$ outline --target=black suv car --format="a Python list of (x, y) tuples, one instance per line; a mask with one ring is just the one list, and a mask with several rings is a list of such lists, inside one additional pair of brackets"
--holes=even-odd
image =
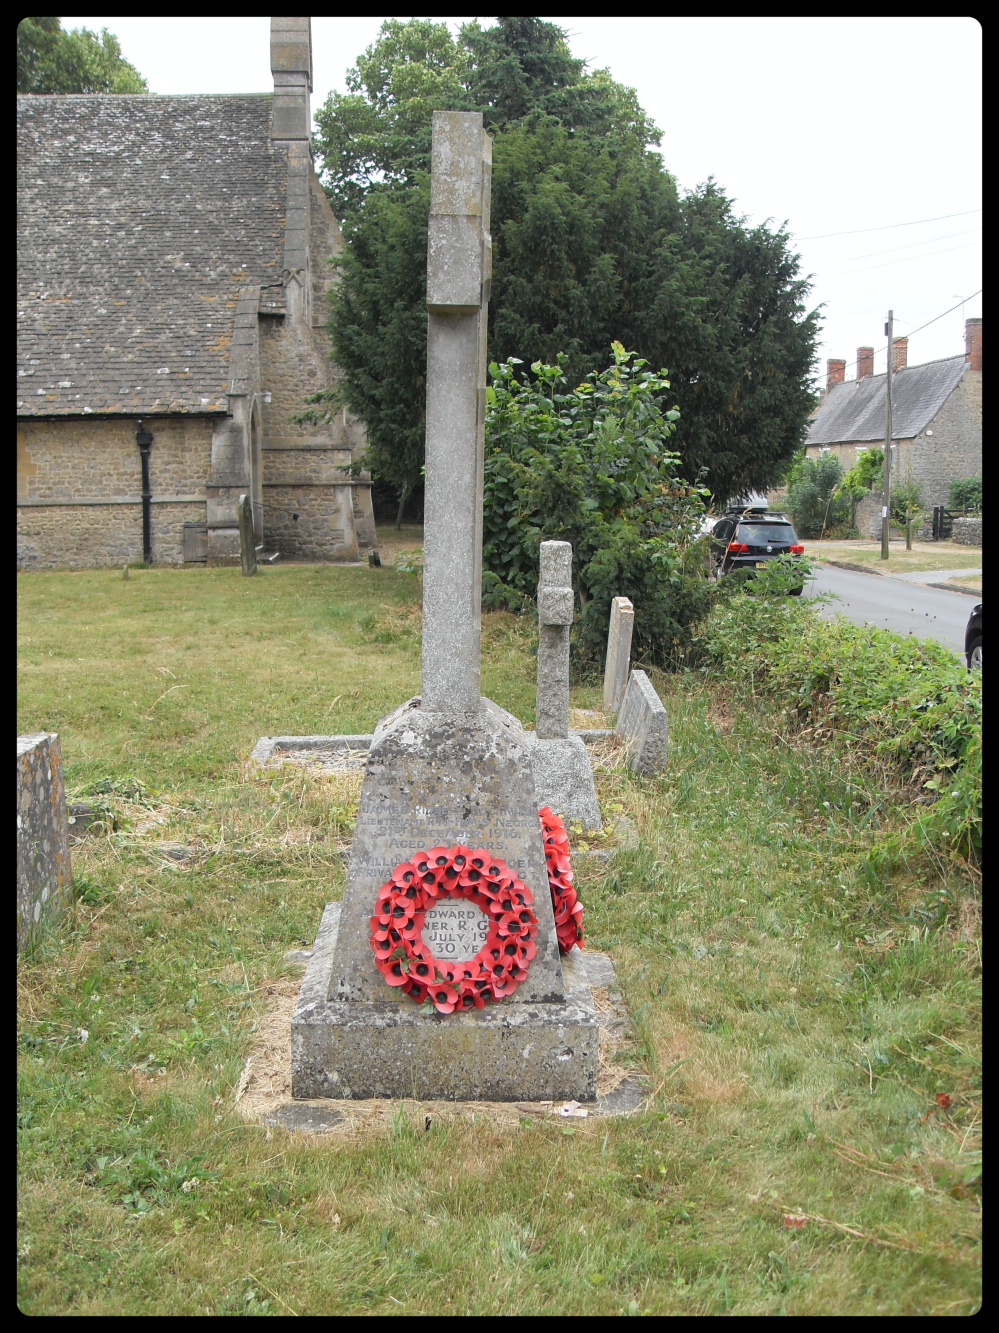
[[(742, 569), (754, 570), (765, 568), (767, 561), (780, 557), (800, 557), (804, 551), (803, 545), (799, 543), (792, 524), (784, 514), (763, 510), (740, 510), (727, 512), (715, 525), (712, 531), (712, 560), (717, 577)], [(793, 595), (801, 594), (803, 583), (791, 591)]]

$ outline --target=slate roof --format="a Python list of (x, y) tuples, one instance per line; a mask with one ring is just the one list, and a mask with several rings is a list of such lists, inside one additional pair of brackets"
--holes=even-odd
[(272, 96), (26, 96), (18, 97), (18, 416), (226, 412), (230, 353), (238, 292), (241, 287), (282, 281), (287, 151), (270, 143)]
[[(811, 421), (806, 444), (811, 445), (885, 440), (885, 374), (832, 385)], [(894, 374), (892, 382), (892, 438), (907, 439), (915, 437), (927, 426), (959, 383), (969, 366), (963, 355), (905, 368)]]

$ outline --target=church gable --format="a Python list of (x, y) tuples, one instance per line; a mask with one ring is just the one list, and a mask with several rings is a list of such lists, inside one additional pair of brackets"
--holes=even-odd
[[(311, 35), (309, 18), (274, 18), (270, 37), (274, 94), (251, 96), (40, 96), (19, 98), (19, 559), (28, 566), (107, 564), (130, 559), (239, 563), (237, 508), (240, 495), (249, 494), (256, 541), (291, 558), (350, 560), (375, 543), (369, 476), (350, 467), (364, 454), (364, 431), (344, 413), (316, 426), (295, 421), (311, 395), (332, 383), (325, 297), (343, 238), (312, 168), (310, 150)], [(148, 476), (139, 470), (139, 440), (146, 441)]]

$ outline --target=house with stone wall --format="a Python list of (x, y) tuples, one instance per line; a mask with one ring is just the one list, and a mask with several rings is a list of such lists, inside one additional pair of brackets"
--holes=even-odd
[[(144, 558), (143, 509), (151, 558), (155, 563), (239, 563), (236, 504), (241, 493), (251, 495), (256, 541), (288, 557), (324, 561), (354, 560), (375, 543), (369, 475), (362, 470), (364, 429), (345, 413), (319, 427), (294, 422), (310, 395), (334, 383), (325, 319), (332, 259), (344, 247), (340, 229), (313, 169), (310, 152), (312, 62), (310, 18), (271, 19), (273, 93), (260, 95), (18, 96), (18, 557), (21, 568), (118, 565)], [(142, 451), (147, 455), (148, 486), (143, 486)]]
[[(894, 484), (911, 480), (921, 482), (925, 507), (947, 504), (949, 482), (982, 474), (982, 319), (967, 319), (965, 354), (913, 366), (907, 366), (907, 338), (893, 339), (891, 478)], [(810, 423), (806, 443), (807, 455), (814, 457), (826, 452), (836, 455), (845, 471), (852, 467), (860, 450), (872, 447), (884, 448), (886, 375), (873, 375), (874, 348), (862, 347), (857, 352), (857, 378), (845, 380), (845, 360), (828, 360), (827, 390)], [(870, 507), (880, 532), (880, 497)]]

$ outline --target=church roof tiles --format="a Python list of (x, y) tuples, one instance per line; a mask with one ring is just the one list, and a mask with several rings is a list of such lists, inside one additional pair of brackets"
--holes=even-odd
[[(19, 96), (18, 261), (18, 416), (226, 412), (228, 405), (230, 358), (238, 296), (243, 287), (281, 284), (288, 149), (270, 141), (272, 96), (67, 96)], [(276, 289), (262, 295), (277, 312), (284, 294)]]

